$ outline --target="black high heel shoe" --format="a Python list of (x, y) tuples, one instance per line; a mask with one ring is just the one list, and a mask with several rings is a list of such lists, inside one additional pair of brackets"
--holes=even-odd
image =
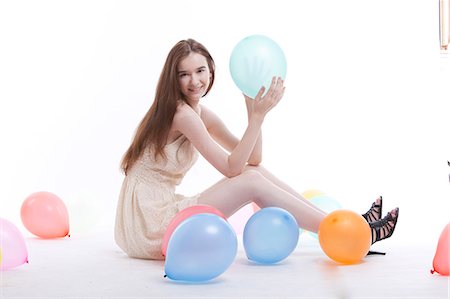
[(382, 211), (382, 196), (379, 196), (380, 202), (378, 205), (375, 200), (375, 203), (374, 201), (370, 209), (364, 214), (362, 214), (362, 216), (368, 223), (380, 220), (381, 219)]
[(391, 237), (394, 232), (397, 222), (399, 214), (399, 208), (395, 208), (395, 213), (390, 212), (382, 219), (381, 220), (369, 223), (369, 225), (372, 231), (372, 244), (373, 244), (377, 242), (388, 238)]

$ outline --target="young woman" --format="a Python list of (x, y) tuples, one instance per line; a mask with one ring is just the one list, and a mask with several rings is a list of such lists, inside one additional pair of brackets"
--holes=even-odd
[[(126, 176), (122, 186), (117, 209), (115, 232), (115, 241), (131, 257), (151, 259), (164, 259), (161, 250), (161, 242), (166, 228), (172, 219), (180, 210), (193, 205), (201, 204), (213, 206), (222, 212), (228, 217), (247, 204), (253, 202), (262, 207), (276, 206), (285, 209), (294, 215), (300, 227), (310, 231), (317, 232), (320, 223), (326, 214), (308, 201), (293, 189), (273, 175), (260, 164), (262, 160), (262, 148), (261, 127), (267, 114), (275, 107), (282, 98), (285, 88), (282, 78), (274, 78), (267, 93), (263, 86), (254, 100), (244, 95), (248, 114), (248, 124), (244, 134), (240, 139), (234, 136), (216, 114), (199, 103), (211, 89), (215, 79), (215, 66), (211, 55), (203, 45), (191, 39), (179, 41), (169, 53), (158, 82), (154, 102), (139, 125), (132, 142), (123, 158), (121, 166)], [(196, 161), (199, 152), (208, 162), (224, 175), (223, 179), (206, 190), (192, 197), (186, 197), (174, 192), (186, 173)], [(373, 203), (371, 208), (364, 216), (372, 229), (372, 243), (390, 237), (394, 231), (398, 216), (398, 207), (381, 219), (381, 197)]]

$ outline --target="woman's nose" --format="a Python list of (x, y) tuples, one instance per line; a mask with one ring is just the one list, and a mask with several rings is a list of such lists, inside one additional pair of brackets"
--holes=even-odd
[(194, 73), (191, 77), (191, 84), (195, 86), (199, 81), (199, 79), (197, 75), (195, 74)]

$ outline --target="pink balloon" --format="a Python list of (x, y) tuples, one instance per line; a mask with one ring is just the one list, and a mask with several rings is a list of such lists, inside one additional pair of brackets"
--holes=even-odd
[(64, 237), (69, 234), (69, 218), (67, 209), (63, 201), (57, 196), (49, 192), (36, 192), (27, 197), (23, 203), (21, 209), (21, 218), (24, 225), (31, 233), (42, 238), (53, 238)]
[(173, 232), (178, 226), (182, 222), (191, 216), (198, 214), (205, 213), (210, 213), (215, 214), (221, 217), (226, 220), (226, 218), (221, 211), (211, 206), (205, 205), (195, 205), (182, 210), (182, 211), (178, 212), (175, 216), (171, 221), (168, 226), (162, 240), (162, 253), (165, 257), (166, 254), (168, 243)]
[(2, 246), (2, 261), (0, 265), (0, 270), (7, 270), (21, 265), (28, 262), (28, 253), (24, 238), (21, 233), (15, 225), (6, 219), (0, 218), (0, 243)]
[(256, 203), (252, 203), (252, 207), (254, 212), (256, 212), (260, 210), (261, 209)]
[(433, 261), (433, 268), (430, 273), (438, 272), (440, 275), (449, 276), (450, 272), (449, 246), (449, 236), (450, 222), (445, 227), (440, 236), (438, 243), (436, 252)]
[(244, 229), (247, 222), (254, 213), (255, 211), (255, 206), (258, 207), (252, 203), (246, 205), (241, 208), (235, 213), (228, 218), (228, 221), (235, 231), (236, 235), (243, 235)]

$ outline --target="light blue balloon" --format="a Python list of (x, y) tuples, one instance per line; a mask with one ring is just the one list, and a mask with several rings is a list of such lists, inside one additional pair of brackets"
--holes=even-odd
[(297, 222), (293, 215), (283, 209), (275, 207), (264, 208), (254, 213), (246, 223), (243, 234), (243, 245), (248, 259), (260, 263), (269, 264), (276, 263), (288, 257), (293, 252), (297, 245), (299, 237), (299, 230)]
[(191, 216), (179, 224), (179, 225), (173, 232), (168, 244), (166, 255), (165, 268), (165, 272), (168, 278), (178, 281), (195, 282), (201, 282), (210, 280), (222, 274), (233, 262), (237, 252), (237, 238), (233, 229), (229, 223), (222, 218), (214, 214), (203, 213)]
[[(334, 198), (327, 195), (317, 195), (310, 199), (311, 204), (312, 203), (320, 209), (327, 213), (337, 210), (342, 208), (341, 204), (335, 199)], [(315, 238), (315, 239), (319, 239), (317, 234), (313, 232), (309, 232), (311, 236)]]
[(263, 35), (252, 35), (245, 38), (238, 43), (233, 50), (230, 58), (230, 62), (229, 66), (232, 78), (239, 89), (246, 95), (252, 98), (256, 96), (261, 87), (265, 86), (265, 93), (269, 89), (273, 76), (285, 78), (287, 66), (285, 55), (280, 47), (275, 41), (268, 37)]

